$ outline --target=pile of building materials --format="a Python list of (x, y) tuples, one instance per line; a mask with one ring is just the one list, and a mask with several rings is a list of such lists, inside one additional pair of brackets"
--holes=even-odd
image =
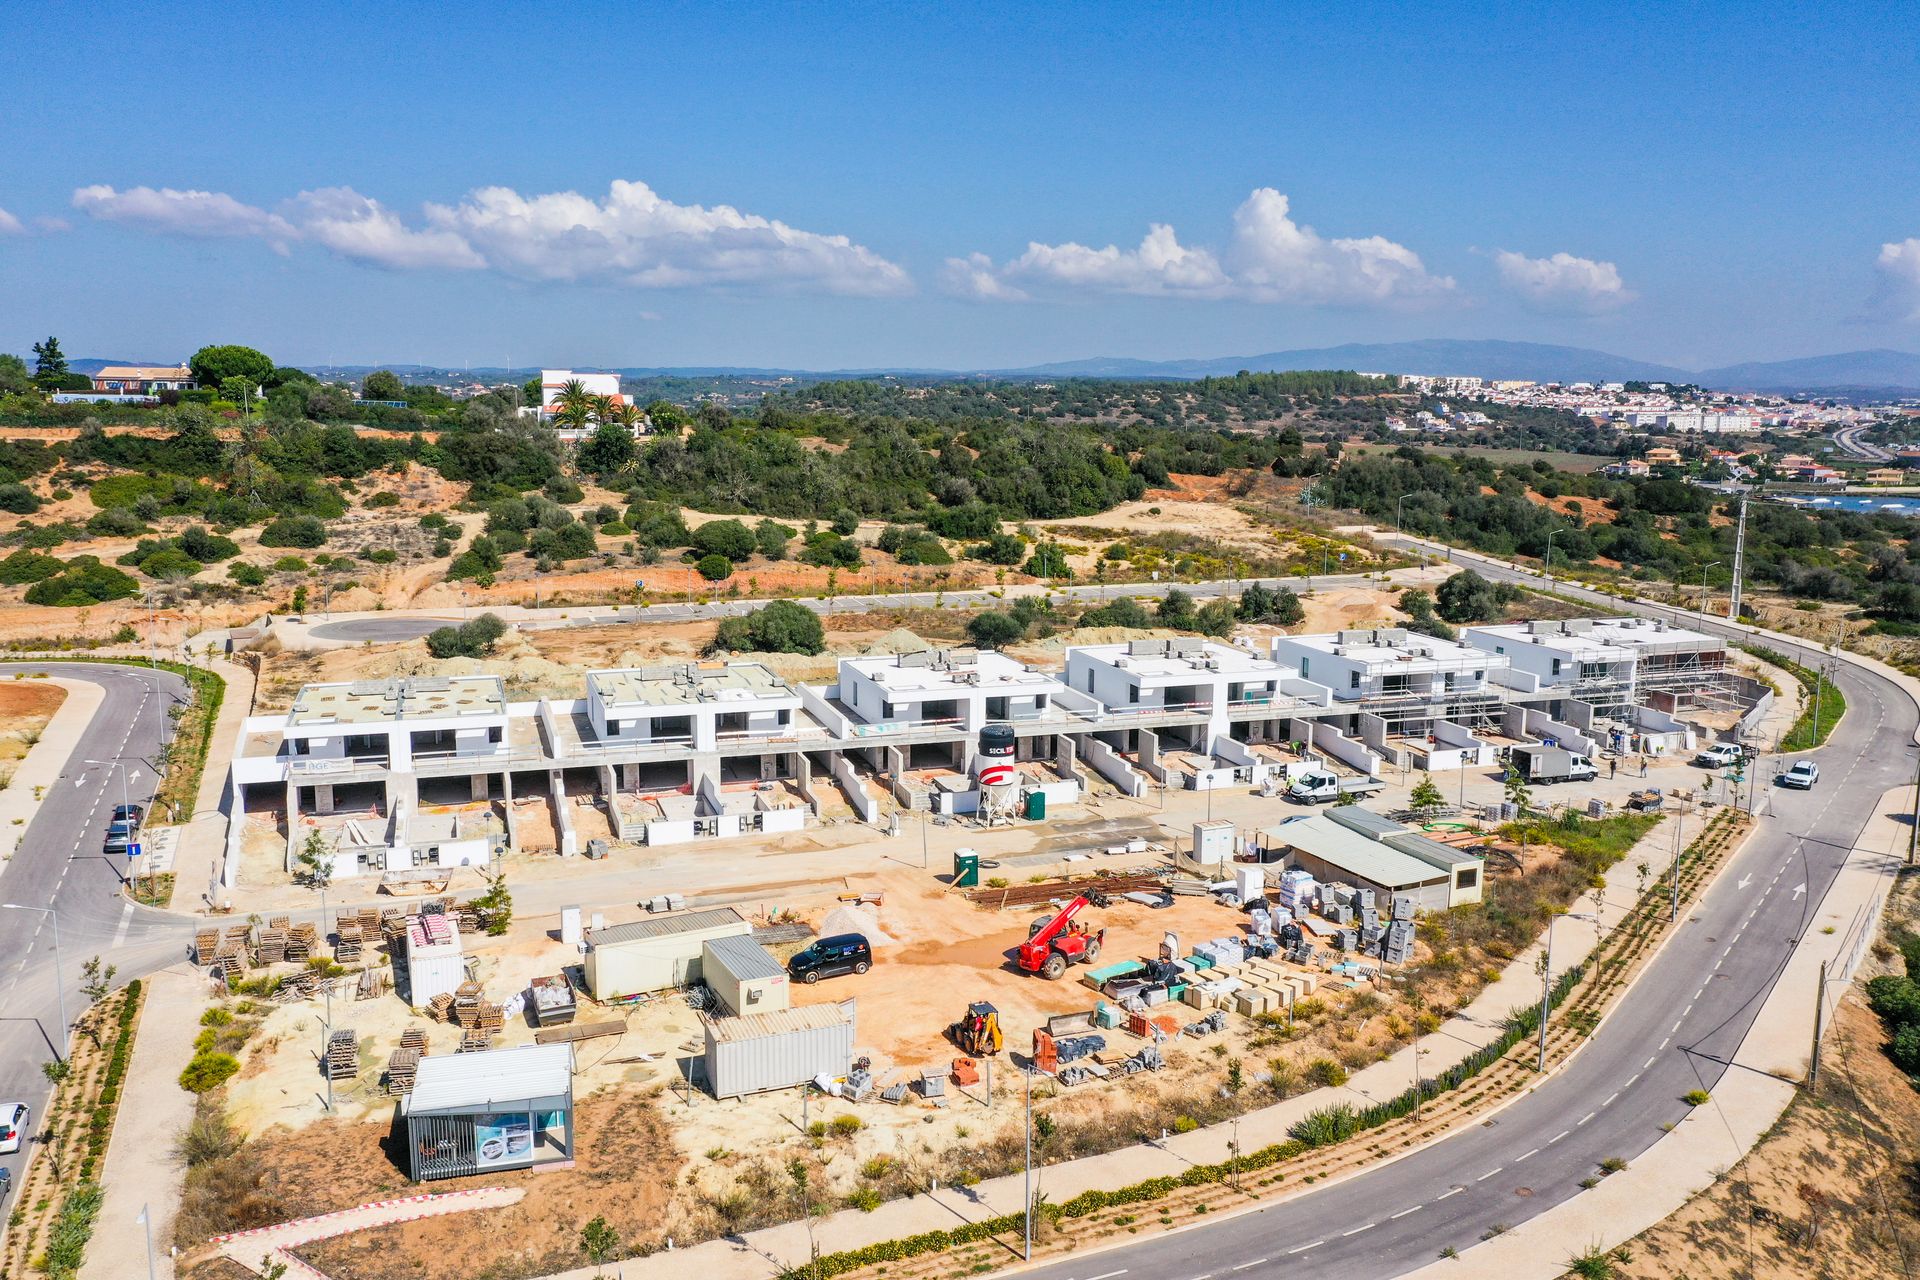
[(416, 1008), (430, 1004), (437, 995), (454, 992), (466, 984), (466, 964), (460, 937), (450, 918), (443, 914), (435, 913), (412, 917), (405, 925), (404, 933), (407, 940), (406, 967), (409, 1000)]
[(425, 1049), (409, 1047), (404, 1044), (390, 1055), (385, 1075), (385, 1090), (391, 1096), (400, 1096), (410, 1093), (414, 1085), (419, 1060), (425, 1055)]
[(318, 948), (318, 929), (312, 922), (303, 922), (293, 926), (288, 933), (284, 954), (287, 962), (305, 964), (311, 959)]
[(286, 962), (287, 933), (284, 928), (262, 927), (255, 931), (252, 948), (253, 964), (258, 967)]
[(976, 890), (966, 895), (973, 904), (995, 908), (1032, 907), (1055, 903), (1063, 904), (1084, 893), (1095, 906), (1108, 906), (1107, 900), (1132, 891), (1166, 890), (1170, 883), (1158, 873), (1099, 876), (1091, 879), (1059, 880)]
[(336, 938), (333, 957), (335, 962), (341, 964), (356, 963), (362, 959), (362, 933), (357, 920), (350, 921), (343, 918), (336, 928)]
[(563, 973), (555, 976), (538, 976), (531, 980), (530, 989), (537, 1027), (543, 1028), (572, 1022), (576, 1015), (577, 1003), (569, 978)]
[(359, 1062), (357, 1040), (352, 1029), (335, 1029), (328, 1038), (325, 1062), (325, 1073), (330, 1080), (351, 1080), (358, 1074)]

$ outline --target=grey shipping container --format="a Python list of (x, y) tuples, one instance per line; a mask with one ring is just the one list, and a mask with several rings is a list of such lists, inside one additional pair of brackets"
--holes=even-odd
[(855, 1001), (814, 1006), (740, 1017), (709, 1017), (704, 1020), (705, 1040), (704, 1066), (709, 1087), (715, 1097), (724, 1099), (799, 1085), (823, 1073), (835, 1077), (844, 1076), (851, 1065), (856, 1031)]

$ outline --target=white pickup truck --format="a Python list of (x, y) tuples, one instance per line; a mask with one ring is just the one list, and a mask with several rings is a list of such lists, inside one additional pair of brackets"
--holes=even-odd
[(1747, 751), (1737, 743), (1720, 742), (1707, 747), (1696, 755), (1694, 762), (1696, 766), (1706, 768), (1718, 768), (1736, 766), (1745, 760)]
[(1312, 804), (1331, 802), (1344, 795), (1357, 797), (1383, 790), (1385, 783), (1377, 778), (1365, 777), (1343, 778), (1331, 772), (1316, 770), (1295, 776), (1286, 790), (1287, 798), (1295, 803)]

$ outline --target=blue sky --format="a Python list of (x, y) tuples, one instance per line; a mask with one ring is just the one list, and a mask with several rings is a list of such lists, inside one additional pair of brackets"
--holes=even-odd
[(247, 3), (16, 7), (0, 45), (9, 139), (0, 171), (0, 350), (57, 332), (70, 354), (172, 358), (208, 341), (248, 341), (289, 362), (1001, 367), (1100, 354), (1169, 358), (1432, 336), (1559, 341), (1690, 366), (1875, 346), (1920, 347), (1920, 89), (1916, 6), (1638, 6), (1629, 20), (1596, 5), (1044, 6), (253, 5)]

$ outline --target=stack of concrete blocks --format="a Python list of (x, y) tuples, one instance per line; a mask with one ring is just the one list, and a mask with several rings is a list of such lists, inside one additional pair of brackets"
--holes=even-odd
[(1307, 914), (1311, 909), (1311, 905), (1317, 896), (1317, 887), (1311, 875), (1303, 870), (1294, 869), (1284, 872), (1281, 876), (1277, 895), (1281, 906), (1286, 907), (1295, 917)]
[(1392, 921), (1386, 931), (1381, 952), (1383, 960), (1392, 964), (1403, 964), (1409, 959), (1415, 936), (1414, 916), (1416, 904), (1411, 896), (1396, 895), (1392, 904)]

